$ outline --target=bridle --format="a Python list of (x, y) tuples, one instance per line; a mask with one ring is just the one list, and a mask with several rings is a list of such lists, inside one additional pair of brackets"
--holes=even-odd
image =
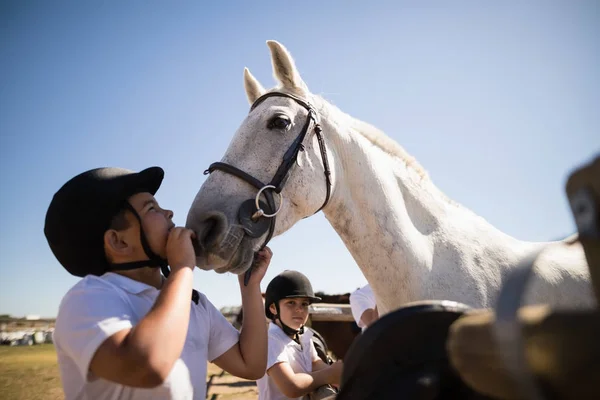
[[(252, 105), (249, 112), (251, 112), (266, 99), (270, 97), (284, 97), (289, 98), (305, 108), (308, 112), (307, 118), (301, 131), (285, 153), (280, 165), (271, 181), (267, 184), (234, 166), (221, 162), (213, 162), (204, 173), (205, 175), (217, 170), (231, 174), (243, 180), (258, 189), (256, 196), (243, 202), (238, 211), (238, 219), (242, 226), (246, 235), (256, 238), (261, 236), (268, 231), (266, 238), (260, 249), (265, 247), (272, 238), (275, 226), (276, 216), (281, 209), (282, 203), (281, 192), (292, 170), (296, 164), (298, 153), (305, 150), (304, 142), (312, 122), (314, 126), (313, 129), (318, 141), (323, 164), (326, 183), (326, 195), (324, 203), (315, 213), (323, 209), (329, 201), (332, 186), (326, 148), (317, 112), (308, 102), (296, 96), (281, 92), (269, 92), (258, 98)], [(276, 208), (273, 193), (277, 193), (279, 197), (279, 207)], [(267, 204), (260, 200), (262, 194), (266, 198)]]
[[(265, 247), (272, 238), (275, 226), (276, 217), (282, 206), (281, 192), (292, 170), (296, 164), (298, 153), (305, 150), (304, 141), (309, 131), (310, 125), (314, 122), (314, 131), (318, 141), (323, 164), (326, 183), (326, 195), (324, 203), (315, 213), (323, 209), (329, 201), (331, 189), (330, 171), (324, 139), (316, 110), (306, 101), (296, 96), (281, 92), (270, 92), (258, 98), (252, 105), (249, 112), (251, 112), (266, 99), (272, 97), (284, 97), (292, 99), (308, 111), (306, 121), (301, 131), (285, 153), (280, 165), (271, 181), (267, 184), (234, 166), (221, 162), (212, 163), (204, 173), (205, 175), (217, 170), (231, 174), (243, 180), (258, 189), (255, 199), (248, 199), (241, 204), (238, 213), (238, 218), (247, 236), (258, 238), (268, 231), (266, 238), (260, 249)], [(277, 193), (280, 197), (279, 205), (276, 209), (273, 193)], [(266, 199), (267, 204), (260, 200), (262, 193)]]

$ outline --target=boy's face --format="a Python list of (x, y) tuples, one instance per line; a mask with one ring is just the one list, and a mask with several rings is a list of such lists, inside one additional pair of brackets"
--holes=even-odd
[[(280, 313), (280, 317), (284, 324), (293, 329), (298, 329), (305, 324), (308, 318), (309, 312), (308, 307), (309, 309), (310, 302), (308, 298), (291, 298), (280, 300), (279, 305)], [(271, 311), (275, 313), (276, 309)], [(274, 305), (271, 306), (275, 309)]]
[[(146, 238), (150, 247), (153, 252), (163, 258), (167, 259), (166, 250), (166, 246), (170, 230), (175, 226), (172, 221), (173, 213), (171, 210), (162, 209), (154, 197), (149, 193), (146, 192), (133, 195), (128, 200), (131, 205), (137, 212), (141, 220)], [(137, 239), (139, 243), (139, 233), (137, 219), (132, 215), (126, 216), (132, 219), (131, 224), (134, 231), (137, 231)]]

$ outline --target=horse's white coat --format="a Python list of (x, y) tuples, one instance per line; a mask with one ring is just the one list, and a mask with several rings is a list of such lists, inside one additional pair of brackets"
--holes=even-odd
[[(287, 50), (277, 42), (269, 41), (275, 77), (282, 85), (274, 89), (298, 95), (310, 102), (318, 111), (326, 142), (333, 183), (331, 198), (323, 212), (349, 250), (376, 294), (379, 310), (383, 314), (408, 302), (425, 299), (455, 300), (476, 307), (492, 307), (506, 274), (529, 252), (548, 244), (519, 241), (499, 231), (482, 218), (449, 199), (435, 187), (421, 166), (396, 143), (379, 130), (344, 113), (323, 99), (310, 93)], [(189, 212), (187, 226), (199, 233), (199, 237), (211, 236), (202, 243), (203, 253), (197, 260), (201, 268), (240, 273), (250, 266), (253, 253), (265, 238), (243, 238), (237, 223), (237, 209), (244, 200), (255, 197), (256, 189), (234, 176), (216, 170), (203, 184)], [(302, 128), (308, 112), (289, 98), (275, 97), (266, 100), (248, 115), (236, 133), (222, 160), (247, 172), (264, 182), (269, 182), (280, 164), (283, 155)], [(555, 241), (546, 249), (536, 263), (535, 273), (528, 290), (527, 303), (546, 303), (556, 306), (591, 306), (594, 301), (586, 262), (581, 245)], [(285, 232), (302, 218), (309, 216), (320, 207), (325, 197), (325, 182), (321, 157), (315, 135), (311, 133), (304, 152), (300, 153), (298, 163), (282, 192), (284, 205), (277, 219), (275, 235)], [(246, 93), (250, 104), (266, 91), (246, 68), (244, 75)], [(267, 123), (278, 113), (291, 118), (292, 126), (286, 131), (267, 129)]]

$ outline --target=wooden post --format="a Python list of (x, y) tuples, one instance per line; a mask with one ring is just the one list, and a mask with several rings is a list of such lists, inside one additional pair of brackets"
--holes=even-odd
[[(528, 306), (519, 309), (518, 315), (524, 355), (522, 368), (531, 376), (537, 387), (547, 397), (560, 399), (600, 399), (600, 309), (580, 311), (555, 311), (545, 306)], [(523, 376), (513, 376), (513, 369), (507, 367), (498, 342), (496, 316), (494, 310), (475, 310), (454, 322), (450, 329), (447, 347), (451, 363), (464, 381), (480, 393), (501, 399), (522, 399)], [(600, 303), (600, 156), (594, 161), (571, 174), (566, 186), (566, 190), (579, 233), (579, 239), (584, 249), (596, 298)]]
[(600, 157), (597, 157), (593, 163), (577, 170), (571, 175), (566, 184), (566, 191), (579, 233), (579, 239), (583, 246), (589, 267), (596, 298), (600, 303)]
[(312, 321), (320, 321), (343, 322), (353, 322), (354, 320), (351, 312), (351, 308), (349, 304), (340, 304), (318, 303), (312, 303), (309, 309), (310, 317)]

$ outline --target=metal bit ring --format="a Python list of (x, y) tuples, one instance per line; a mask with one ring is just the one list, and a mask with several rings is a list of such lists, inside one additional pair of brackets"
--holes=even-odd
[(260, 208), (259, 201), (262, 192), (268, 189), (276, 189), (276, 187), (272, 185), (266, 185), (260, 189), (257, 194), (255, 198), (255, 203), (257, 210), (252, 217), (253, 219), (263, 217), (270, 218), (274, 217), (278, 214), (281, 209), (282, 205), (282, 201), (281, 194), (274, 192), (278, 194), (280, 199), (279, 206), (275, 212), (271, 214), (267, 214)]

